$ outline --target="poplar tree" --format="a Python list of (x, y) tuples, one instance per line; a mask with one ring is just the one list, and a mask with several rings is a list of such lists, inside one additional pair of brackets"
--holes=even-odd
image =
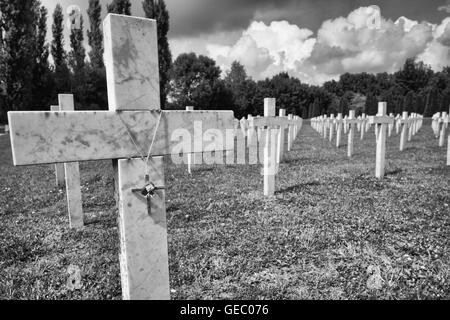
[(73, 28), (71, 31), (70, 40), (70, 44), (71, 50), (69, 56), (69, 64), (72, 71), (72, 90), (75, 97), (76, 102), (81, 103), (85, 107), (87, 106), (82, 102), (85, 102), (87, 88), (86, 65), (85, 61), (86, 55), (86, 51), (84, 47), (84, 33), (83, 18), (81, 15), (79, 28)]
[(103, 35), (101, 27), (102, 23), (101, 18), (101, 14), (102, 8), (99, 0), (90, 0), (88, 9), (87, 11), (90, 23), (90, 30), (87, 31), (89, 45), (93, 49), (89, 52), (90, 62), (90, 66), (87, 70), (87, 90), (85, 102), (87, 107), (92, 110), (97, 109), (106, 109), (108, 105), (107, 96), (106, 69), (105, 71), (103, 56), (104, 51), (103, 42)]
[(47, 19), (48, 11), (46, 7), (42, 6), (36, 8), (37, 24), (35, 40), (35, 58), (33, 72), (33, 104), (31, 109), (46, 109), (50, 103), (50, 98), (52, 94), (52, 89), (54, 85), (48, 60), (50, 52), (49, 45), (46, 41), (47, 33)]
[(0, 75), (0, 81), (2, 85), (3, 96), (0, 115), (4, 120), (7, 112), (28, 109), (32, 102), (32, 86), (35, 51), (36, 21), (37, 23), (36, 15), (39, 2), (35, 0), (24, 1), (20, 0), (0, 0)]
[(367, 115), (374, 116), (377, 114), (378, 110), (378, 104), (377, 99), (371, 91), (370, 91), (367, 96), (367, 98), (365, 104), (365, 112)]
[(155, 19), (157, 22), (158, 44), (159, 65), (160, 81), (160, 85), (161, 105), (163, 109), (165, 107), (168, 93), (169, 73), (172, 66), (172, 57), (167, 36), (170, 28), (169, 18), (169, 14), (164, 0), (144, 0), (142, 3), (146, 18)]
[(429, 88), (427, 91), (426, 101), (424, 113), (424, 117), (429, 117), (433, 116), (436, 112), (439, 112), (438, 100), (438, 93), (437, 89), (433, 88)]
[(64, 19), (63, 10), (61, 5), (57, 4), (53, 14), (53, 20), (52, 31), (53, 39), (51, 45), (51, 54), (53, 59), (54, 67), (54, 71), (55, 89), (53, 94), (52, 101), (55, 102), (57, 94), (70, 92), (70, 75), (69, 70), (67, 64), (67, 54), (64, 48)]
[(103, 45), (103, 36), (101, 28), (101, 6), (99, 0), (89, 0), (89, 6), (87, 11), (90, 23), (90, 30), (87, 31), (88, 39), (89, 46), (91, 47), (91, 51), (89, 53), (91, 65), (94, 68), (104, 68), (103, 53), (104, 52)]

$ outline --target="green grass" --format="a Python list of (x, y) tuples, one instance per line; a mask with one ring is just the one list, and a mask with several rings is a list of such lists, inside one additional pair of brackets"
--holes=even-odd
[[(446, 167), (446, 148), (438, 148), (429, 124), (425, 122), (424, 126), (402, 153), (398, 152), (399, 136), (395, 135), (389, 139), (387, 148), (387, 176), (382, 180), (375, 179), (375, 141), (373, 128), (362, 143), (356, 134), (355, 156), (347, 159), (345, 145), (338, 150), (306, 124), (291, 151), (282, 165), (277, 180), (277, 192), (273, 200), (262, 197), (263, 182), (259, 166), (198, 166), (190, 177), (185, 166), (175, 166), (166, 160), (167, 211), (172, 299), (450, 299), (450, 167)], [(0, 136), (0, 299), (121, 299), (118, 253), (119, 247), (113, 184), (113, 171), (109, 161), (81, 163), (81, 179), (87, 226), (81, 231), (69, 231), (64, 192), (55, 186), (53, 165), (13, 168), (8, 136)], [(81, 269), (82, 289), (71, 291), (67, 288), (68, 269), (73, 264)]]

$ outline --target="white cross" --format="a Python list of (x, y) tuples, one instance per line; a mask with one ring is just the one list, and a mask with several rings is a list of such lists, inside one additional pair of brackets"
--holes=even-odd
[(343, 120), (342, 113), (338, 113), (337, 119), (335, 120), (336, 126), (336, 132), (337, 130), (336, 137), (336, 147), (339, 148), (341, 144), (342, 131), (342, 127), (344, 122)]
[[(160, 111), (159, 75), (156, 20), (109, 14), (103, 24), (105, 44), (105, 64), (107, 72), (109, 111), (45, 112), (9, 112), (14, 165), (26, 165), (52, 163), (65, 163), (94, 160), (115, 159), (119, 204), (119, 221), (121, 248), (120, 259), (123, 299), (170, 299), (165, 201), (165, 190), (156, 190), (149, 206), (147, 200), (135, 191), (144, 187), (164, 186), (163, 156), (178, 154), (173, 149), (180, 144), (178, 140), (172, 140), (172, 135), (180, 131), (194, 133), (194, 121), (199, 121), (203, 130), (218, 129), (225, 137), (225, 130), (233, 128), (234, 114), (230, 111), (206, 112)], [(184, 153), (203, 152), (204, 148), (202, 141), (194, 140), (194, 149)]]
[(266, 136), (264, 146), (264, 195), (270, 197), (274, 195), (275, 191), (275, 178), (278, 167), (278, 161), (277, 156), (279, 152), (277, 145), (279, 141), (280, 128), (293, 123), (284, 117), (275, 117), (276, 109), (276, 99), (272, 98), (266, 98), (264, 101), (264, 117), (251, 118), (250, 122), (250, 126), (260, 129), (266, 128), (265, 132)]
[(385, 162), (386, 144), (386, 140), (387, 126), (395, 121), (392, 118), (386, 115), (387, 106), (387, 102), (380, 102), (378, 106), (378, 114), (375, 116), (371, 116), (369, 119), (370, 124), (375, 124), (375, 128), (379, 127), (376, 131), (376, 144), (377, 142), (376, 151), (376, 172), (375, 174), (376, 178), (382, 178), (385, 174)]

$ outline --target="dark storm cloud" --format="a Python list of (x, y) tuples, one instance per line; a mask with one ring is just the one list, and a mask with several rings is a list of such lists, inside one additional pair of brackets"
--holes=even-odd
[[(244, 29), (255, 19), (268, 23), (274, 20), (286, 20), (293, 24), (316, 31), (321, 25), (323, 21), (341, 16), (347, 16), (349, 12), (362, 6), (376, 5), (380, 6), (383, 16), (395, 20), (402, 15), (418, 21), (426, 20), (435, 24), (442, 20), (446, 13), (436, 9), (447, 4), (446, 0), (347, 0), (166, 0), (171, 16), (171, 37), (195, 36), (202, 34), (210, 34), (215, 32), (232, 31)], [(141, 5), (138, 0), (134, 6)]]
[(176, 37), (197, 35), (201, 33), (209, 33), (221, 31), (231, 31), (246, 28), (253, 17), (256, 11), (286, 8), (297, 2), (293, 0), (279, 0), (277, 1), (269, 0), (171, 0), (165, 0), (170, 11), (172, 35)]

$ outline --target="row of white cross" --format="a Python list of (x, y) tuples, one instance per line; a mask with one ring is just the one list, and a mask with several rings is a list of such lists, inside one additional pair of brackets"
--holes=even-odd
[[(448, 127), (449, 119), (450, 118), (448, 113), (446, 112), (440, 112), (433, 115), (432, 120), (431, 126), (434, 133), (435, 137), (439, 139), (439, 147), (444, 147), (445, 143), (446, 136), (446, 132)], [(447, 165), (450, 165), (450, 137), (448, 140)]]
[(353, 157), (355, 131), (358, 130), (361, 134), (361, 140), (364, 140), (364, 135), (374, 124), (377, 144), (376, 167), (375, 177), (379, 178), (384, 177), (385, 171), (386, 136), (391, 137), (395, 126), (397, 134), (401, 131), (400, 150), (403, 151), (407, 138), (410, 142), (412, 137), (418, 132), (422, 125), (423, 121), (423, 116), (414, 113), (408, 116), (408, 112), (403, 112), (402, 116), (398, 115), (395, 118), (393, 114), (386, 115), (387, 104), (380, 101), (378, 115), (367, 117), (364, 113), (356, 119), (355, 114), (355, 110), (350, 110), (348, 115), (343, 118), (340, 112), (336, 118), (332, 114), (330, 117), (322, 116), (311, 119), (311, 126), (326, 139), (328, 135), (331, 142), (336, 130), (336, 147), (340, 147), (341, 143), (342, 131), (348, 135), (347, 153), (348, 157)]
[[(292, 115), (286, 116), (286, 109), (280, 109), (279, 117), (275, 117), (276, 109), (276, 98), (268, 98), (264, 99), (264, 117), (248, 115), (248, 119), (234, 120), (234, 136), (228, 149), (227, 158), (233, 162), (235, 154), (241, 157), (237, 160), (238, 164), (245, 164), (245, 154), (247, 149), (249, 156), (248, 163), (255, 164), (261, 150), (264, 154), (259, 157), (263, 159), (264, 175), (264, 195), (269, 197), (274, 195), (275, 189), (275, 177), (278, 170), (278, 166), (284, 158), (285, 152), (285, 144), (287, 139), (287, 150), (291, 151), (292, 146), (302, 126), (303, 121), (300, 117)], [(198, 159), (200, 155), (189, 154), (187, 157), (188, 171), (192, 175), (192, 166)], [(194, 111), (194, 107), (186, 107), (186, 111)]]
[[(341, 113), (335, 118), (333, 114), (329, 118), (325, 115), (311, 119), (311, 126), (326, 139), (328, 135), (330, 142), (333, 139), (334, 131), (336, 131), (336, 145), (339, 149), (341, 143), (342, 129), (348, 136), (348, 156), (352, 158), (353, 150), (354, 136), (355, 126), (361, 133), (361, 140), (364, 140), (364, 133), (367, 132), (374, 123), (378, 124), (375, 128), (375, 132), (377, 140), (377, 151), (376, 176), (380, 178), (384, 175), (384, 164), (385, 142), (381, 141), (385, 139), (383, 133), (379, 131), (378, 125), (383, 122), (388, 128), (388, 137), (390, 137), (394, 131), (398, 134), (401, 133), (399, 150), (404, 151), (407, 140), (409, 143), (422, 127), (424, 116), (414, 113), (409, 114), (405, 111), (400, 115), (395, 116), (391, 113), (388, 117), (383, 114), (385, 103), (380, 103), (379, 108), (379, 114), (375, 117), (368, 117), (364, 114), (355, 119), (355, 111), (351, 110), (348, 115), (343, 118)], [(444, 147), (449, 120), (449, 114), (445, 112), (433, 114), (431, 126), (435, 136), (439, 141), (439, 147)], [(450, 165), (450, 135), (448, 139), (447, 160), (447, 165)]]
[[(336, 146), (338, 149), (341, 145), (342, 129), (345, 135), (346, 134), (356, 127), (357, 131), (361, 133), (361, 140), (363, 140), (365, 136), (372, 126), (370, 122), (370, 118), (364, 114), (355, 119), (355, 113), (352, 109), (347, 117), (347, 115), (343, 118), (341, 113), (338, 114), (336, 118), (332, 114), (329, 118), (325, 115), (311, 119), (311, 123), (312, 127), (327, 139), (327, 134), (331, 143), (336, 130)], [(407, 140), (409, 142), (412, 138), (419, 131), (423, 124), (423, 116), (413, 113), (408, 116), (408, 112), (403, 112), (403, 114), (395, 116), (391, 113), (389, 116), (393, 121), (388, 124), (388, 137), (391, 137), (394, 131), (398, 134), (401, 132), (400, 147), (400, 151), (403, 151)], [(351, 158), (353, 151), (354, 134), (349, 134), (348, 155)]]

